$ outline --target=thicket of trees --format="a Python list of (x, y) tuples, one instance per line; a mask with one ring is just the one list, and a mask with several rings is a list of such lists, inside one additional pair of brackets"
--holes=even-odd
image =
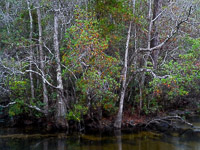
[(11, 0), (1, 0), (0, 5), (0, 97), (1, 108), (8, 108), (10, 116), (24, 115), (40, 117), (54, 118), (58, 127), (68, 127), (68, 120), (74, 120), (80, 123), (85, 118), (100, 120), (104, 117), (115, 115), (116, 119), (114, 125), (117, 128), (121, 128), (122, 117), (124, 109), (140, 114), (155, 113), (162, 110), (165, 110), (184, 99), (194, 97), (199, 94), (200, 86), (200, 9), (198, 0), (120, 0)]

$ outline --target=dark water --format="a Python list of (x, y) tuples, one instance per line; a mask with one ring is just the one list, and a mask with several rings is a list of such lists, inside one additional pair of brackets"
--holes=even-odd
[(18, 134), (0, 135), (0, 150), (200, 150), (200, 136), (196, 135), (179, 135), (174, 133), (169, 135), (161, 134), (150, 132), (128, 133), (122, 133), (120, 136), (120, 132), (116, 131), (113, 136), (111, 135), (90, 135), (78, 134), (71, 136), (67, 136), (64, 134), (53, 134), (47, 135), (33, 134), (29, 135), (25, 134)]
[(15, 129), (0, 129), (0, 150), (200, 150), (200, 133), (192, 133), (183, 134), (173, 133), (163, 134), (151, 132), (140, 132), (136, 133), (115, 131), (114, 133), (106, 133), (89, 135), (83, 134), (76, 134), (69, 136), (63, 133), (55, 134), (38, 134), (36, 133), (32, 134), (28, 134)]

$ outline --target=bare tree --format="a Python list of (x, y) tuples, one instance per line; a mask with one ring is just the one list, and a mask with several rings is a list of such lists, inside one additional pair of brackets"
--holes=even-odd
[(122, 77), (122, 87), (120, 100), (118, 114), (114, 124), (115, 129), (116, 128), (121, 128), (122, 118), (123, 111), (124, 99), (126, 91), (126, 85), (127, 73), (128, 59), (128, 55), (129, 43), (130, 39), (131, 27), (131, 22), (130, 24), (127, 37), (126, 48), (124, 60), (124, 71)]
[[(29, 69), (32, 70), (33, 55), (32, 41), (33, 33), (33, 19), (31, 10), (30, 6), (30, 2), (31, 1), (27, 0), (27, 4), (29, 13), (30, 23), (30, 32), (29, 39), (31, 44), (30, 47), (30, 65)], [(31, 90), (32, 101), (35, 97), (34, 90), (33, 75), (31, 71), (29, 74), (30, 78)]]
[[(134, 60), (137, 60), (137, 57), (141, 57), (141, 61), (140, 65), (135, 68), (135, 74), (136, 72), (141, 74), (139, 83), (140, 99), (139, 108), (142, 109), (143, 101), (143, 93), (145, 81), (146, 72), (150, 72), (154, 78), (159, 76), (157, 76), (153, 71), (157, 71), (158, 62), (160, 51), (160, 49), (164, 47), (167, 43), (169, 41), (178, 34), (182, 24), (186, 22), (191, 14), (192, 12), (192, 4), (187, 4), (186, 10), (182, 10), (182, 8), (178, 14), (182, 13), (183, 15), (177, 16), (173, 18), (170, 15), (170, 10), (177, 7), (179, 3), (172, 2), (168, 4), (164, 4), (167, 6), (163, 8), (162, 9), (162, 4), (165, 3), (161, 0), (153, 0), (155, 1), (149, 0), (148, 3), (148, 27), (146, 39), (146, 48), (142, 48), (138, 46), (136, 47), (138, 47), (135, 51), (135, 55), (132, 57), (135, 57), (133, 62), (134, 66), (138, 63)], [(172, 20), (171, 26), (169, 27), (164, 26), (165, 29), (161, 26), (166, 19)], [(153, 69), (147, 69), (147, 61), (151, 61), (153, 65)], [(161, 39), (161, 36), (163, 31), (168, 34), (168, 35)], [(169, 77), (169, 75), (165, 75), (162, 77)]]
[(66, 126), (65, 117), (66, 113), (67, 113), (66, 109), (66, 105), (65, 101), (66, 99), (64, 95), (63, 83), (61, 73), (60, 55), (59, 47), (58, 34), (58, 15), (59, 11), (55, 9), (54, 12), (54, 47), (56, 63), (57, 69), (56, 67), (57, 81), (57, 99), (58, 97), (57, 106), (57, 117), (58, 123), (62, 125), (62, 126)]
[[(40, 5), (38, 0), (37, 2), (37, 12), (38, 20), (39, 36), (39, 45), (40, 61), (40, 66), (42, 75), (45, 76), (44, 59), (43, 47), (42, 34), (42, 29), (41, 18)], [(42, 78), (43, 92), (43, 97), (44, 109), (47, 114), (48, 112), (48, 93), (46, 85), (46, 80), (45, 82), (44, 78)]]

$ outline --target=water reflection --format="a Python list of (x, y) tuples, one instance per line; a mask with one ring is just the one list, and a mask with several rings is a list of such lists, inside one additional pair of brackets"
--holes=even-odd
[(115, 133), (115, 135), (117, 139), (118, 150), (122, 150), (122, 137), (121, 130), (116, 130)]
[(0, 135), (0, 150), (200, 150), (200, 135), (196, 134), (189, 134), (191, 133), (181, 135), (177, 134), (168, 135), (149, 132), (131, 133), (124, 133), (120, 131), (116, 131), (111, 135), (101, 134), (95, 135), (91, 135), (79, 134), (71, 136), (65, 136), (65, 134), (55, 134), (46, 136), (37, 134), (28, 135), (24, 134), (23, 135), (18, 133), (16, 134), (8, 135), (8, 134)]
[(43, 143), (43, 150), (48, 150), (48, 140), (45, 139)]
[(62, 139), (58, 140), (58, 145), (57, 150), (65, 150), (65, 139), (61, 140)]

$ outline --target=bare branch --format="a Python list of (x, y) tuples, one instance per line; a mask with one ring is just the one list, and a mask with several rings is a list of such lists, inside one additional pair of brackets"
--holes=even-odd
[(175, 116), (169, 116), (161, 118), (155, 119), (152, 120), (147, 123), (145, 127), (149, 126), (151, 124), (155, 123), (164, 122), (168, 124), (169, 125), (173, 125), (168, 123), (170, 122), (168, 121), (173, 121), (175, 118), (176, 121), (180, 121), (189, 126), (193, 128), (194, 126), (194, 125), (188, 122), (181, 117), (177, 115)]
[[(37, 111), (45, 114), (45, 111), (36, 106), (31, 105), (26, 103), (24, 103), (24, 105), (32, 109), (37, 110)], [(12, 105), (17, 104), (17, 102), (11, 102), (6, 105), (0, 105), (0, 107), (5, 108), (7, 108)]]
[(25, 103), (25, 105), (29, 108), (33, 109), (41, 113), (46, 114), (46, 112), (38, 107), (37, 106), (33, 106)]
[(36, 74), (42, 77), (43, 81), (49, 85), (50, 86), (56, 89), (57, 89), (59, 88), (55, 86), (50, 83), (44, 76), (45, 75), (43, 75), (38, 72), (31, 70), (27, 70), (24, 72), (20, 72), (18, 73), (25, 74), (27, 72), (31, 72)]
[(142, 72), (147, 72), (151, 73), (151, 75), (155, 78), (164, 79), (172, 76), (169, 75), (159, 76), (154, 73), (151, 69), (141, 68), (136, 71), (137, 73)]
[[(181, 22), (176, 23), (176, 29), (172, 29), (171, 34), (167, 36), (167, 37), (163, 42), (158, 45), (154, 47), (150, 48), (150, 43), (148, 43), (148, 47), (146, 48), (139, 48), (138, 51), (143, 52), (147, 51), (148, 53), (148, 51), (152, 52), (152, 51), (160, 48), (165, 44), (177, 33), (178, 33), (179, 30), (181, 25), (182, 24), (186, 22), (191, 14), (192, 8), (192, 6), (190, 6), (188, 14), (186, 18), (186, 19), (179, 21)], [(151, 22), (149, 28), (150, 30), (151, 28)], [(152, 39), (150, 38), (150, 36), (148, 40)]]
[(138, 73), (144, 72), (148, 72), (152, 74), (151, 75), (155, 78), (162, 79), (171, 78), (171, 76), (169, 75), (159, 76), (154, 73), (151, 69), (141, 68), (139, 69), (137, 69), (132, 75), (129, 79), (127, 83), (126, 84), (126, 89), (131, 81), (132, 81), (134, 76)]
[(62, 64), (61, 64), (64, 68), (71, 72), (75, 79), (77, 80), (77, 78), (75, 74), (72, 72), (74, 71), (72, 71), (66, 66)]
[(12, 102), (8, 103), (8, 104), (4, 106), (5, 105), (0, 105), (0, 107), (5, 108), (10, 107), (8, 106), (13, 105), (17, 103), (15, 102)]

